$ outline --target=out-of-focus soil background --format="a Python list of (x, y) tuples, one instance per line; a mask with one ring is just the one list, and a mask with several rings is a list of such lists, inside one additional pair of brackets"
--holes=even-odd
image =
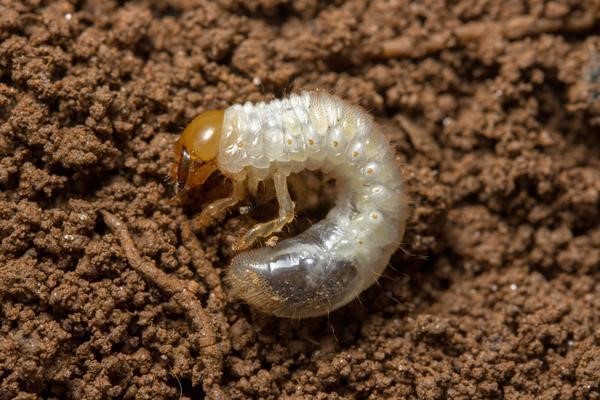
[[(2, 0), (0, 12), (0, 399), (168, 399), (189, 398), (424, 399), (600, 399), (600, 14), (598, 1), (409, 0), (317, 0), (80, 1)], [(173, 202), (169, 175), (174, 140), (185, 124), (201, 111), (246, 101), (272, 99), (303, 88), (323, 88), (372, 111), (397, 150), (413, 207), (405, 241), (381, 279), (357, 301), (326, 317), (297, 322), (265, 316), (231, 298), (223, 279), (234, 239), (263, 216), (233, 212), (219, 225), (200, 233), (191, 244), (181, 228), (207, 200), (229, 190), (216, 176), (206, 190), (183, 202)], [(178, 301), (132, 269), (117, 238), (98, 214), (104, 208), (125, 221), (142, 256), (175, 279), (198, 282), (197, 300), (210, 318), (220, 362), (206, 367), (202, 335)], [(323, 213), (334, 191), (315, 177), (302, 182), (314, 196), (301, 195), (297, 229)]]

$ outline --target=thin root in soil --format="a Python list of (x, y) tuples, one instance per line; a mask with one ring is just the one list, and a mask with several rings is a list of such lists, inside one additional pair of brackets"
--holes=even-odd
[(222, 373), (222, 355), (217, 342), (213, 325), (197, 297), (198, 285), (193, 281), (183, 281), (169, 275), (157, 268), (155, 264), (141, 257), (125, 224), (110, 212), (102, 210), (101, 213), (106, 224), (118, 238), (130, 266), (148, 281), (158, 287), (172, 298), (185, 310), (191, 321), (194, 329), (201, 334), (199, 341), (199, 346), (201, 350), (200, 356), (206, 370), (203, 384), (203, 388), (210, 398), (224, 398), (218, 386)]

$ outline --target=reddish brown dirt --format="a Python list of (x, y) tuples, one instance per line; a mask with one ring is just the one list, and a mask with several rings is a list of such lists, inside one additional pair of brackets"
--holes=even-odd
[[(0, 6), (0, 399), (69, 398), (187, 399), (204, 397), (336, 399), (345, 398), (478, 399), (600, 399), (600, 9), (598, 1), (434, 1), (349, 0), (319, 3), (315, 0), (207, 1), (5, 1)], [(369, 109), (385, 128), (402, 161), (413, 207), (405, 243), (380, 281), (355, 302), (327, 317), (298, 322), (264, 316), (228, 297), (222, 281), (233, 239), (260, 216), (231, 214), (224, 223), (191, 240), (182, 225), (201, 207), (205, 194), (183, 205), (170, 202), (172, 185), (167, 181), (173, 142), (181, 128), (200, 111), (245, 101), (274, 98), (299, 88), (323, 87)], [(172, 278), (197, 283), (193, 292), (210, 320), (221, 360), (208, 371), (203, 356), (206, 331), (194, 324), (181, 300), (130, 268), (119, 242), (98, 214), (104, 208), (124, 220), (142, 256)], [(321, 197), (302, 196), (300, 222), (323, 212)], [(313, 178), (307, 188), (327, 194), (332, 190)], [(216, 179), (210, 196), (225, 191)]]

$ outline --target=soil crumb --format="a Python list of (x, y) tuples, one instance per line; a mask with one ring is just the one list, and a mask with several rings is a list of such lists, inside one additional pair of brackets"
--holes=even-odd
[[(274, 0), (46, 1), (7, 0), (0, 3), (0, 399), (253, 399), (600, 399), (600, 34), (600, 9), (596, 0), (510, 1)], [(183, 127), (199, 112), (246, 101), (266, 100), (310, 88), (324, 88), (373, 112), (398, 152), (412, 204), (406, 238), (383, 277), (358, 300), (324, 318), (295, 321), (261, 315), (230, 297), (223, 281), (234, 239), (258, 220), (261, 214), (233, 212), (222, 223), (195, 236), (187, 225), (206, 200), (228, 190), (219, 178), (211, 180), (210, 189), (182, 203), (173, 202), (170, 175), (173, 143)], [(301, 182), (309, 195), (301, 197), (297, 229), (324, 214), (334, 191), (325, 181), (311, 176)], [(124, 241), (138, 252), (134, 266)], [(108, 226), (101, 213), (115, 217)], [(128, 231), (114, 229), (122, 220)]]

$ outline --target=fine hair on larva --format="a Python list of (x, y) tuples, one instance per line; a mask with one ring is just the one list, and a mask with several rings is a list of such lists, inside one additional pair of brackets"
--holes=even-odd
[[(176, 146), (177, 162), (173, 172), (177, 185), (177, 192), (181, 193), (203, 184), (216, 169), (233, 181), (233, 194), (206, 206), (194, 222), (201, 228), (221, 218), (226, 210), (238, 204), (249, 193), (255, 196), (259, 182), (273, 179), (280, 214), (274, 219), (254, 226), (235, 244), (234, 250), (244, 250), (234, 256), (227, 271), (227, 281), (234, 295), (261, 311), (281, 317), (300, 318), (324, 315), (348, 303), (377, 280), (402, 240), (408, 214), (405, 192), (395, 152), (369, 114), (362, 109), (324, 92), (303, 92), (267, 102), (236, 104), (224, 110), (205, 112), (193, 120), (183, 132)], [(320, 170), (336, 179), (337, 193), (335, 204), (326, 217), (298, 235), (281, 241), (274, 246), (247, 250), (259, 237), (267, 237), (282, 230), (294, 217), (294, 204), (290, 197), (287, 186), (287, 176), (303, 170)]]

